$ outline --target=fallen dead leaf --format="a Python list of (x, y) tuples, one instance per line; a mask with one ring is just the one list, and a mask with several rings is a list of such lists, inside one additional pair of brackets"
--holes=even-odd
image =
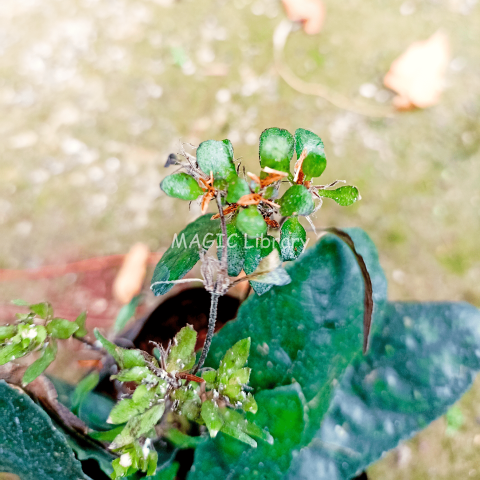
[(282, 0), (285, 9), (288, 17), (291, 21), (298, 21), (302, 22), (305, 33), (312, 35), (317, 34), (321, 31), (324, 22), (326, 10), (325, 11), (325, 6), (322, 0)]
[(443, 87), (444, 78), (450, 55), (448, 38), (443, 32), (439, 31), (426, 40), (413, 43), (400, 57), (393, 62), (389, 71), (384, 78), (384, 85), (398, 93), (393, 101), (396, 108), (400, 110), (407, 110), (415, 107), (426, 108), (438, 103)]
[(116, 299), (123, 304), (127, 304), (141, 291), (146, 274), (148, 260), (150, 254), (148, 246), (142, 243), (135, 243), (126, 256), (122, 265), (115, 279), (113, 286), (113, 293)]

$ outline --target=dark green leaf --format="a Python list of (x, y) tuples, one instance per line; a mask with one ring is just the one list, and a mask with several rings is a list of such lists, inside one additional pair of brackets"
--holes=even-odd
[(50, 364), (54, 361), (57, 353), (57, 346), (56, 341), (52, 338), (47, 345), (45, 344), (40, 357), (27, 368), (24, 374), (22, 379), (22, 383), (24, 386), (28, 384), (34, 380), (45, 371)]
[(292, 185), (277, 202), (280, 204), (280, 214), (284, 216), (301, 215), (305, 216), (311, 214), (315, 207), (312, 195), (304, 185)]
[(306, 148), (307, 152), (307, 156), (303, 159), (302, 169), (307, 181), (313, 177), (318, 177), (322, 174), (326, 167), (326, 159), (324, 149), (324, 145), (321, 139), (317, 135), (310, 131), (300, 128), (295, 131), (295, 146), (298, 159)]
[(201, 170), (209, 176), (212, 171), (215, 179), (224, 179), (229, 180), (236, 175), (235, 165), (233, 161), (233, 148), (230, 142), (226, 143), (223, 141), (208, 140), (201, 143), (197, 149), (197, 162)]
[(155, 295), (163, 295), (173, 287), (173, 283), (162, 283), (166, 281), (172, 281), (180, 279), (193, 268), (199, 259), (199, 252), (201, 248), (207, 249), (214, 243), (216, 236), (220, 231), (220, 220), (211, 220), (211, 214), (207, 214), (190, 223), (179, 235), (175, 235), (172, 244), (169, 248), (163, 255), (156, 267), (152, 278), (151, 289)]
[(0, 443), (2, 451), (0, 458), (0, 471), (16, 474), (23, 480), (77, 480), (86, 478), (83, 473), (80, 464), (75, 458), (63, 435), (55, 429), (48, 415), (26, 395), (7, 385), (4, 381), (0, 381), (0, 409), (2, 413), (0, 423)]
[(52, 336), (59, 339), (68, 339), (80, 328), (76, 322), (70, 322), (69, 320), (58, 318), (56, 318), (47, 324), (47, 333)]
[(260, 137), (259, 146), (259, 155), (261, 167), (269, 167), (273, 169), (285, 172), (290, 172), (290, 162), (293, 156), (295, 145), (294, 137), (287, 130), (278, 128), (269, 128), (263, 131)]
[(237, 217), (236, 225), (238, 229), (242, 234), (246, 234), (250, 238), (254, 238), (259, 237), (266, 234), (267, 230), (267, 225), (263, 217), (259, 212), (256, 205), (251, 205), (246, 208), (241, 209)]
[(232, 179), (228, 184), (228, 191), (226, 199), (227, 203), (237, 203), (242, 196), (247, 195), (251, 193), (247, 182), (242, 178), (237, 176)]
[(88, 331), (86, 328), (85, 324), (86, 324), (87, 313), (88, 312), (84, 311), (76, 318), (75, 322), (78, 326), (79, 327), (77, 331), (75, 332), (74, 336), (76, 337), (80, 337), (80, 338), (86, 335), (87, 335)]
[(176, 447), (180, 449), (193, 449), (197, 448), (200, 444), (204, 442), (205, 438), (197, 436), (193, 437), (185, 434), (175, 428), (170, 428), (166, 433), (166, 438)]
[[(367, 356), (358, 358), (347, 371), (336, 390), (332, 403), (319, 431), (308, 448), (303, 450), (292, 465), (291, 478), (306, 480), (321, 480), (329, 478), (350, 479), (402, 440), (409, 438), (445, 412), (471, 385), (480, 367), (478, 348), (480, 341), (480, 312), (472, 306), (461, 303), (428, 303), (422, 304), (390, 303), (381, 327), (372, 337), (370, 350)], [(314, 474), (321, 471), (331, 472), (329, 477)], [(329, 447), (321, 448), (327, 442)]]
[[(347, 245), (334, 237), (325, 237), (286, 268), (292, 280), (289, 285), (272, 289), (261, 297), (251, 296), (241, 307), (236, 321), (230, 322), (214, 337), (206, 365), (215, 368), (227, 349), (248, 333), (252, 340), (248, 365), (252, 369), (250, 379), (258, 405), (258, 414), (247, 417), (261, 428), (267, 427), (275, 441), (272, 446), (260, 441), (256, 450), (242, 446), (238, 441), (228, 439), (220, 433), (215, 441), (210, 441), (196, 449), (195, 474), (189, 478), (209, 478), (208, 469), (213, 468), (218, 478), (223, 478), (231, 472), (242, 472), (247, 467), (252, 471), (265, 472), (269, 479), (280, 479), (287, 475), (293, 456), (308, 445), (320, 426), (320, 422), (329, 405), (332, 383), (339, 380), (349, 363), (362, 352), (363, 321), (363, 278), (354, 256)], [(354, 229), (349, 231), (371, 274), (376, 305), (373, 323), (381, 321), (386, 300), (386, 282), (373, 244), (363, 232)], [(285, 401), (280, 395), (285, 387)]]
[[(241, 272), (244, 264), (245, 256), (244, 244), (245, 240), (241, 232), (236, 227), (235, 223), (233, 222), (227, 224), (227, 239), (228, 275), (234, 277), (238, 276)], [(220, 234), (217, 238), (218, 245), (217, 252), (218, 259), (221, 260), (222, 253), (223, 249), (222, 244), (223, 238)]]
[(282, 259), (284, 261), (289, 261), (297, 259), (303, 251), (306, 243), (306, 232), (304, 228), (297, 217), (291, 217), (284, 222), (281, 228), (280, 244)]
[(80, 406), (90, 392), (98, 385), (99, 381), (99, 374), (97, 371), (93, 371), (83, 378), (77, 385), (73, 394), (71, 401), (71, 408), (72, 412), (77, 413)]
[(164, 178), (159, 187), (168, 195), (175, 198), (192, 201), (196, 199), (204, 193), (196, 180), (185, 172), (181, 172), (170, 175)]
[(334, 190), (328, 190), (322, 189), (316, 190), (317, 194), (322, 197), (330, 198), (342, 206), (349, 206), (351, 205), (361, 198), (359, 192), (357, 188), (352, 186), (344, 186)]
[(52, 316), (53, 314), (53, 310), (51, 305), (47, 302), (43, 302), (38, 304), (30, 305), (30, 310), (38, 316), (43, 319), (47, 319), (47, 318)]
[(191, 369), (195, 363), (195, 347), (197, 336), (196, 332), (191, 325), (182, 328), (179, 333), (175, 336), (174, 342), (168, 355), (166, 368), (167, 372), (184, 371)]
[(115, 321), (114, 328), (114, 332), (117, 333), (121, 332), (124, 329), (128, 322), (134, 315), (140, 300), (141, 296), (142, 295), (134, 296), (130, 302), (122, 307), (119, 312)]

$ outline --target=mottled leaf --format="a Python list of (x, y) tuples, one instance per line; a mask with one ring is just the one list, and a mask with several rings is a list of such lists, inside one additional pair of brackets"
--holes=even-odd
[(179, 235), (175, 235), (172, 244), (164, 254), (156, 267), (152, 278), (151, 289), (155, 295), (163, 295), (173, 287), (173, 283), (162, 283), (174, 281), (180, 279), (193, 268), (200, 258), (199, 254), (200, 248), (208, 249), (216, 239), (216, 235), (220, 232), (220, 220), (211, 220), (211, 214), (207, 214), (190, 223)]
[(280, 204), (280, 214), (284, 216), (301, 215), (305, 216), (311, 214), (315, 207), (312, 195), (304, 185), (292, 185), (277, 202)]
[[(227, 251), (228, 271), (228, 275), (234, 277), (238, 276), (241, 272), (243, 268), (245, 257), (245, 251), (244, 246), (245, 240), (241, 232), (236, 227), (235, 223), (231, 222), (226, 225), (227, 231)], [(223, 249), (223, 236), (218, 235), (217, 240), (218, 244), (217, 249), (217, 255), (219, 260), (221, 260)]]
[(175, 198), (192, 201), (196, 199), (204, 193), (202, 189), (194, 178), (184, 172), (180, 172), (168, 176), (164, 178), (159, 187), (168, 195)]
[(201, 170), (209, 176), (212, 171), (215, 179), (224, 179), (229, 180), (236, 175), (235, 165), (233, 161), (233, 148), (230, 142), (227, 143), (223, 141), (208, 140), (201, 143), (197, 149), (197, 162)]
[[(260, 137), (259, 146), (259, 153), (260, 163), (262, 168), (269, 167), (276, 170), (284, 172), (290, 172), (290, 162), (293, 156), (295, 145), (294, 137), (287, 130), (278, 128), (269, 128), (263, 131)], [(263, 173), (261, 174), (264, 176), (267, 174)]]
[(300, 158), (304, 150), (306, 150), (306, 155), (302, 164), (302, 169), (307, 181), (313, 177), (318, 177), (322, 174), (326, 167), (326, 159), (324, 149), (324, 145), (321, 139), (317, 135), (310, 131), (300, 128), (295, 131), (295, 145), (297, 156), (297, 158)]
[(243, 178), (236, 176), (228, 183), (228, 191), (226, 199), (227, 203), (237, 203), (242, 196), (247, 195), (251, 193), (247, 182)]
[(262, 216), (259, 212), (256, 205), (251, 205), (246, 208), (242, 208), (237, 216), (236, 225), (238, 229), (242, 234), (246, 234), (250, 238), (254, 238), (259, 237), (267, 233), (267, 225), (264, 220)]
[(330, 198), (342, 206), (349, 206), (351, 205), (361, 198), (359, 192), (357, 188), (352, 186), (344, 186), (334, 190), (328, 190), (322, 189), (316, 190), (317, 194), (322, 197)]
[(284, 261), (289, 261), (297, 259), (303, 251), (306, 243), (306, 232), (304, 228), (297, 217), (289, 217), (283, 224), (281, 228), (280, 239), (280, 244), (282, 259)]

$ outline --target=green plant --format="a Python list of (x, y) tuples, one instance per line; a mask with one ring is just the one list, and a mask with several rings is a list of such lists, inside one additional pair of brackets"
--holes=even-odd
[[(195, 458), (187, 479), (350, 479), (392, 448), (446, 411), (471, 384), (479, 368), (480, 320), (478, 309), (463, 303), (409, 303), (387, 302), (385, 279), (374, 245), (360, 229), (323, 229), (321, 240), (300, 255), (308, 238), (299, 217), (310, 218), (323, 197), (332, 198), (341, 205), (349, 205), (360, 197), (355, 187), (314, 187), (311, 179), (323, 173), (326, 163), (322, 141), (313, 133), (300, 129), (293, 136), (284, 130), (268, 128), (260, 138), (260, 175), (239, 175), (230, 142), (206, 141), (199, 146), (196, 158), (184, 152), (185, 161), (170, 157), (183, 171), (166, 177), (161, 187), (172, 196), (194, 201), (201, 195), (204, 209), (214, 198), (219, 214), (201, 216), (178, 235), (153, 272), (152, 290), (161, 295), (178, 282), (202, 281), (212, 297), (208, 334), (198, 362), (195, 355), (196, 332), (189, 326), (181, 329), (166, 350), (158, 344), (153, 356), (142, 350), (122, 348), (95, 331), (97, 342), (88, 341), (84, 313), (74, 322), (56, 318), (49, 303), (26, 305), (30, 312), (18, 315), (17, 323), (0, 327), (0, 379), (0, 408), (3, 414), (0, 423), (0, 471), (14, 472), (23, 479), (86, 479), (79, 461), (93, 460), (112, 477), (140, 478), (140, 471), (153, 479), (174, 479), (178, 472), (176, 453), (183, 448), (195, 449)], [(112, 358), (118, 368), (112, 378), (128, 387), (131, 393), (117, 402), (94, 392), (100, 375), (93, 371), (75, 388), (41, 374), (56, 355), (55, 341), (72, 337)], [(258, 295), (251, 295), (240, 308), (237, 318), (213, 336), (218, 300), (231, 286), (246, 279)], [(13, 364), (12, 360), (34, 353), (40, 357), (27, 368)], [(120, 313), (118, 321), (123, 326), (139, 301), (137, 297)], [(202, 279), (182, 278), (200, 259)], [(218, 257), (209, 256), (207, 242), (216, 237)], [(449, 426), (458, 428), (460, 415), (449, 412)], [(21, 385), (38, 403), (8, 385)], [(266, 232), (280, 228), (280, 243)], [(298, 155), (293, 173), (289, 169), (295, 151)], [(201, 435), (192, 435), (197, 424)], [(295, 260), (283, 267), (282, 261)]]

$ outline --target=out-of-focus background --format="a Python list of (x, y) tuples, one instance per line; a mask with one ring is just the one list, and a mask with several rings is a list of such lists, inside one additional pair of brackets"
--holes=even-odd
[[(307, 95), (286, 84), (275, 65), (272, 40), (275, 29), (287, 16), (281, 0), (18, 0), (0, 2), (0, 269), (0, 322), (12, 316), (8, 301), (19, 296), (33, 302), (50, 299), (68, 319), (87, 307), (98, 324), (110, 325), (119, 307), (109, 291), (120, 260), (110, 256), (105, 270), (93, 269), (86, 264), (65, 275), (25, 275), (7, 270), (35, 269), (109, 255), (125, 254), (134, 242), (143, 241), (154, 253), (169, 246), (173, 233), (200, 214), (199, 206), (164, 196), (157, 185), (168, 172), (163, 166), (169, 153), (179, 151), (180, 140), (196, 145), (203, 140), (230, 138), (242, 163), (255, 172), (258, 167), (258, 137), (264, 128), (276, 126), (294, 131), (298, 127), (310, 129), (324, 139), (328, 164), (322, 182), (344, 179), (360, 188), (362, 201), (347, 209), (327, 202), (314, 219), (318, 226), (358, 226), (367, 231), (377, 245), (389, 283), (389, 298), (400, 300), (465, 300), (480, 307), (480, 7), (475, 0), (364, 0), (324, 1), (326, 15), (319, 20), (321, 32), (309, 36), (299, 27), (288, 36), (281, 60), (302, 80), (330, 91), (328, 95)], [(480, 478), (480, 386), (479, 382), (449, 414), (370, 468), (369, 475), (373, 480)], [(440, 98), (431, 108), (392, 112), (395, 94), (382, 83), (392, 63), (414, 42), (426, 40), (439, 31), (448, 44)], [(329, 102), (333, 94), (347, 99), (343, 109)]]

